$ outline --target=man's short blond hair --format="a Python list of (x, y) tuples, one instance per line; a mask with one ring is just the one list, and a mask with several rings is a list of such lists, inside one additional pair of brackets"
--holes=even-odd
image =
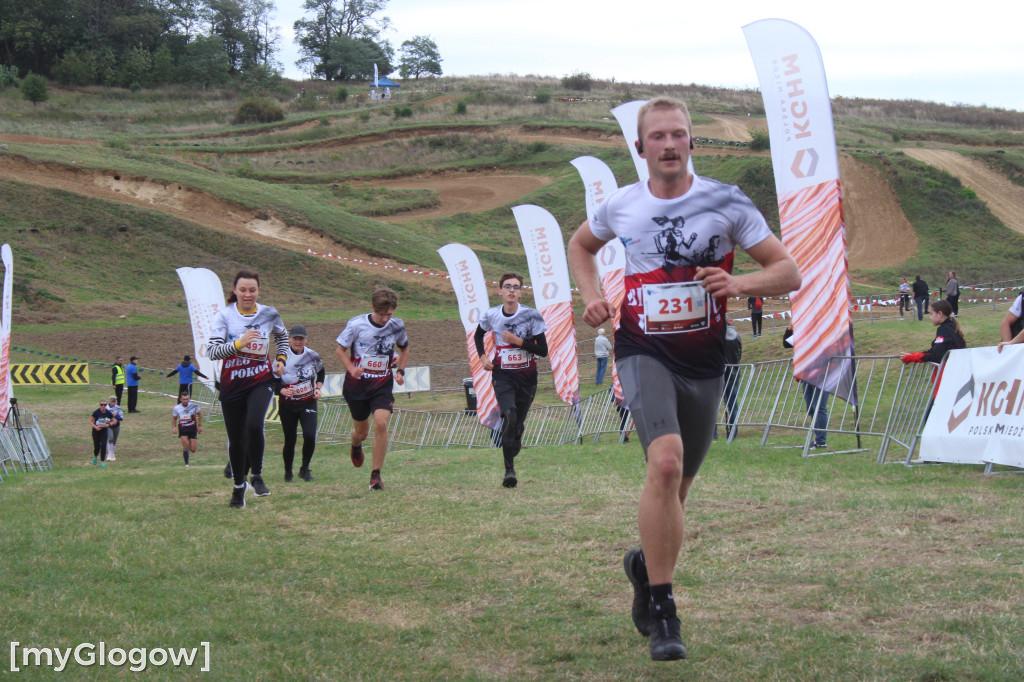
[(668, 97), (659, 97), (646, 101), (638, 110), (637, 119), (637, 128), (638, 138), (642, 143), (643, 137), (643, 123), (647, 114), (651, 111), (656, 110), (672, 110), (676, 109), (682, 111), (686, 119), (688, 131), (692, 134), (692, 126), (690, 114), (687, 106), (683, 101)]

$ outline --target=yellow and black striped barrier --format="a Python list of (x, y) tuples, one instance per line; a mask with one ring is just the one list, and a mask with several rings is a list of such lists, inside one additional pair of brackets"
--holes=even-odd
[(60, 386), (83, 385), (89, 385), (89, 374), (88, 363), (47, 363), (43, 364), (14, 364), (10, 365), (12, 385), (56, 385)]

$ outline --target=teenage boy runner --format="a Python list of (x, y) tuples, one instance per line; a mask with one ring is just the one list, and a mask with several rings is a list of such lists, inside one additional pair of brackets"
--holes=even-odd
[[(738, 188), (689, 173), (687, 166), (693, 148), (691, 122), (685, 103), (660, 97), (645, 104), (638, 113), (638, 151), (648, 165), (650, 180), (621, 188), (598, 207), (593, 220), (582, 224), (569, 243), (569, 263), (586, 307), (583, 320), (595, 328), (613, 316), (613, 306), (601, 296), (595, 255), (606, 242), (619, 237), (626, 249), (626, 290), (615, 340), (615, 357), (623, 390), (647, 459), (646, 476), (639, 502), (639, 532), (642, 549), (631, 549), (624, 557), (625, 571), (634, 588), (633, 619), (638, 631), (650, 636), (649, 651), (654, 661), (686, 658), (671, 585), (682, 543), (685, 499), (711, 443), (723, 386), (726, 301), (728, 297), (777, 295), (798, 289), (802, 281), (795, 262), (752, 203)], [(734, 246), (740, 245), (762, 268), (746, 275), (731, 275)]]
[(190, 452), (193, 456), (197, 452), (198, 436), (202, 431), (202, 415), (201, 408), (198, 402), (192, 401), (189, 392), (186, 388), (180, 392), (178, 404), (172, 410), (172, 431), (179, 437), (183, 450), (183, 456), (185, 467), (189, 467)]
[[(404, 376), (409, 354), (409, 342), (403, 321), (392, 316), (398, 304), (398, 295), (389, 288), (381, 287), (374, 291), (371, 298), (373, 312), (351, 318), (337, 339), (338, 346), (336, 352), (346, 371), (342, 391), (353, 418), (353, 430), (351, 434), (351, 458), (354, 466), (360, 467), (364, 460), (362, 444), (368, 436), (371, 415), (374, 423), (373, 464), (369, 486), (371, 490), (383, 490), (381, 471), (388, 445), (388, 423), (393, 410), (393, 382), (404, 386)], [(393, 352), (398, 347), (397, 360)]]
[[(493, 388), (503, 422), (501, 440), (505, 469), (502, 485), (509, 488), (516, 487), (518, 482), (513, 462), (520, 449), (526, 418), (536, 394), (538, 378), (536, 356), (546, 357), (548, 352), (545, 334), (545, 323), (539, 312), (521, 303), (523, 279), (515, 273), (507, 273), (500, 278), (498, 291), (502, 304), (488, 309), (480, 320), (475, 335), (475, 345), (484, 368), (492, 373)], [(487, 332), (493, 332), (496, 353), (493, 361), (486, 356), (484, 341)]]

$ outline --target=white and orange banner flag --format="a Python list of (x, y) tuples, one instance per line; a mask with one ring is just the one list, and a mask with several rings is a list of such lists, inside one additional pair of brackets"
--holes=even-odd
[(215, 379), (219, 377), (219, 369), (206, 353), (206, 346), (214, 320), (218, 312), (226, 307), (224, 293), (221, 282), (215, 273), (205, 268), (182, 267), (175, 270), (183, 286), (187, 302), (193, 335), (195, 361), (200, 371), (209, 378), (200, 380), (212, 389)]
[[(481, 424), (495, 430), (500, 424), (500, 417), (492, 383), (491, 373), (486, 370), (480, 360), (475, 343), (475, 334), (479, 323), (489, 306), (486, 284), (478, 258), (469, 247), (458, 243), (450, 243), (437, 250), (446, 265), (458, 302), (460, 315), (465, 330), (468, 356), (477, 403), (477, 417)], [(484, 339), (485, 351), (489, 357), (494, 351), (493, 334), (487, 334)]]
[[(599, 278), (605, 298), (613, 305), (614, 311), (612, 322), (613, 329), (617, 330), (620, 326), (621, 306), (625, 291), (624, 287), (625, 253), (622, 243), (616, 238), (605, 244), (597, 255)], [(585, 206), (588, 220), (592, 220), (597, 207), (618, 189), (614, 175), (605, 163), (599, 159), (589, 156), (583, 156), (570, 161), (577, 170), (585, 187)], [(617, 365), (612, 361), (612, 386), (616, 402), (623, 401), (623, 395), (617, 372)]]
[(523, 205), (512, 208), (519, 229), (529, 267), (536, 307), (545, 320), (548, 356), (553, 372), (556, 391), (563, 401), (575, 405), (580, 401), (578, 358), (572, 306), (572, 296), (563, 237), (556, 220), (547, 210), (535, 205)]
[(767, 19), (747, 25), (743, 29), (757, 71), (768, 122), (783, 242), (798, 264), (804, 281), (799, 291), (790, 294), (794, 334), (803, 340), (794, 347), (794, 376), (856, 404), (856, 391), (848, 372), (826, 372), (831, 356), (853, 356), (854, 348), (850, 315), (846, 242), (841, 199), (838, 162), (830, 101), (820, 52), (812, 36), (795, 23), (778, 19)]
[(0, 248), (0, 257), (3, 263), (4, 270), (2, 304), (0, 311), (0, 424), (6, 424), (11, 398), (13, 397), (10, 370), (10, 354), (11, 320), (13, 289), (13, 254), (9, 245), (5, 243)]

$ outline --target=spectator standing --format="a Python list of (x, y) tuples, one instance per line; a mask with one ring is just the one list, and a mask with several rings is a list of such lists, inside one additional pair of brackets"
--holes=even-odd
[(923, 313), (929, 311), (929, 288), (927, 282), (917, 275), (912, 286), (916, 307), (918, 321), (923, 320)]
[[(725, 335), (725, 360), (726, 364), (724, 378), (723, 403), (726, 410), (726, 439), (733, 437), (737, 418), (739, 382), (739, 368), (734, 365), (739, 365), (742, 355), (742, 344), (740, 335), (732, 324), (727, 324)], [(717, 425), (715, 437), (717, 438)]]
[(127, 404), (129, 413), (138, 413), (137, 407), (138, 391), (141, 378), (136, 361), (138, 360), (138, 356), (131, 356), (129, 364), (125, 369), (126, 379), (125, 384), (128, 390), (128, 402)]
[(910, 311), (911, 307), (910, 303), (912, 290), (910, 285), (907, 281), (906, 277), (900, 277), (901, 281), (899, 285), (898, 294), (898, 307), (899, 319), (903, 321), (905, 311)]
[(952, 311), (952, 317), (958, 317), (958, 301), (960, 293), (959, 283), (955, 271), (950, 271), (947, 276), (946, 291), (946, 300), (950, 303)]
[(124, 415), (122, 409), (117, 403), (116, 396), (111, 396), (108, 400), (108, 411), (112, 414), (112, 419), (108, 428), (107, 445), (107, 461), (116, 461), (115, 451), (121, 423), (124, 419)]
[(958, 321), (952, 317), (952, 307), (949, 302), (940, 300), (932, 304), (930, 314), (930, 321), (938, 328), (930, 348), (924, 352), (904, 354), (901, 358), (904, 363), (923, 362), (941, 363), (945, 356), (950, 350), (966, 348), (966, 341)]
[(761, 336), (763, 311), (763, 298), (759, 296), (750, 296), (747, 301), (747, 306), (751, 313), (752, 337), (756, 338)]
[(209, 377), (202, 374), (200, 370), (191, 363), (191, 359), (189, 355), (185, 355), (182, 362), (170, 372), (167, 375), (168, 378), (177, 374), (179, 377), (179, 386), (178, 395), (180, 396), (183, 392), (187, 392), (192, 397), (193, 374), (205, 379)]
[(1014, 339), (1024, 328), (1024, 292), (1020, 292), (1015, 298), (1000, 325), (1000, 340), (1003, 342), (1008, 342)]
[(602, 385), (603, 383), (607, 368), (609, 356), (612, 350), (612, 345), (607, 336), (604, 328), (599, 328), (594, 343), (594, 351), (597, 362), (595, 385)]
[[(814, 440), (809, 449), (822, 449), (827, 447), (828, 405), (828, 393), (808, 382), (802, 381), (803, 389), (803, 397), (807, 410), (808, 417), (814, 417)], [(783, 348), (794, 348), (792, 326), (785, 330), (783, 338)]]
[(118, 404), (121, 404), (126, 378), (123, 357), (119, 356), (115, 359), (115, 363), (112, 367), (112, 384)]

